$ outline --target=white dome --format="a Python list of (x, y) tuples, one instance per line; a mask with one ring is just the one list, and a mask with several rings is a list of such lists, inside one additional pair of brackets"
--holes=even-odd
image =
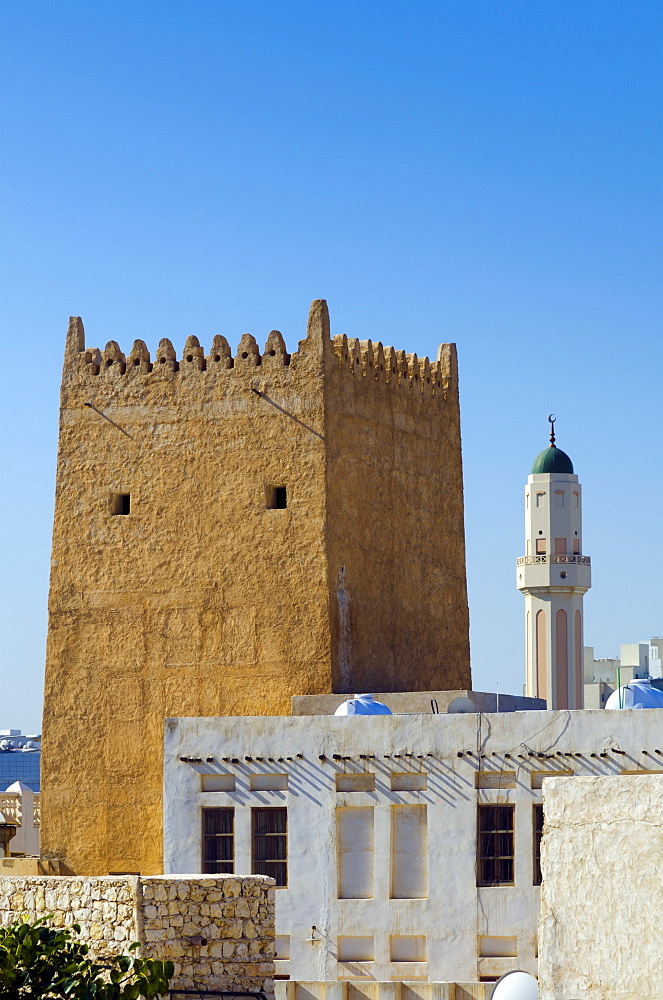
[(538, 987), (537, 980), (531, 975), (523, 971), (515, 970), (499, 978), (492, 995), (493, 1000), (538, 1000)]
[(663, 691), (657, 687), (653, 687), (649, 679), (636, 679), (623, 686), (611, 694), (606, 702), (605, 709), (621, 709), (663, 708)]
[(373, 694), (362, 694), (357, 695), (341, 704), (336, 710), (334, 714), (337, 716), (372, 715), (392, 715), (391, 710), (384, 704), (376, 700)]

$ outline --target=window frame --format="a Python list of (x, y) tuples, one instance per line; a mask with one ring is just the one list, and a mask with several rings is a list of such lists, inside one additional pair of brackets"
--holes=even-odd
[[(277, 888), (286, 888), (288, 884), (288, 826), (287, 807), (280, 806), (276, 807), (270, 806), (266, 807), (251, 807), (251, 863), (252, 873), (269, 876), (275, 878)], [(284, 820), (284, 829), (259, 833), (256, 828), (260, 814), (275, 814), (280, 813)], [(261, 841), (265, 841), (264, 847), (266, 848), (270, 837), (276, 843), (277, 839), (284, 842), (283, 857), (258, 857), (257, 844)], [(266, 855), (273, 853), (265, 850)]]
[[(476, 876), (477, 886), (515, 885), (515, 805), (508, 803), (478, 803), (477, 808), (477, 865)], [(484, 825), (483, 819), (490, 810), (494, 815), (497, 810), (503, 811), (499, 818), (502, 822), (505, 816), (510, 816), (510, 826)], [(498, 853), (497, 848), (502, 846), (503, 841), (491, 841), (494, 849), (490, 851), (491, 839), (497, 837), (507, 838), (507, 843), (510, 843), (510, 852)], [(495, 866), (491, 878), (489, 866)]]
[[(235, 807), (203, 807), (201, 811), (201, 828), (202, 870), (203, 874), (234, 874), (235, 860)], [(230, 816), (230, 832), (225, 831), (208, 832), (207, 827), (207, 819), (210, 814), (218, 814), (224, 813)], [(216, 844), (220, 841), (230, 842), (230, 858), (223, 859), (207, 857), (207, 847), (211, 840)]]

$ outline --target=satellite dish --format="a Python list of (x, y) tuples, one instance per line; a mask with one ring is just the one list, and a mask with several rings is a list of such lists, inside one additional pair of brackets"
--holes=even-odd
[(453, 699), (449, 704), (447, 710), (447, 714), (476, 714), (477, 710), (474, 704), (470, 698), (464, 696), (460, 696)]
[(502, 976), (497, 982), (492, 993), (492, 1000), (538, 1000), (538, 984), (535, 977), (523, 971), (512, 971)]

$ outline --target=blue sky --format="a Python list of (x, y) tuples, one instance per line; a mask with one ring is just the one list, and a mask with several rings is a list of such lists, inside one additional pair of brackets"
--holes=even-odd
[(661, 499), (663, 492), (661, 449), (663, 202), (663, 5), (657, 0), (500, 0), (343, 0), (96, 2), (9, 0), (0, 10), (1, 317), (4, 364), (1, 449), (4, 528), (1, 586), (2, 727), (39, 729), (60, 369), (67, 316), (82, 315), (90, 345), (116, 338), (125, 349), (139, 336), (153, 349), (163, 335), (180, 347), (191, 332), (207, 347), (216, 332), (236, 343), (246, 330), (263, 342), (270, 328), (280, 328), (292, 349), (303, 332), (310, 299), (328, 298), (333, 330), (434, 356), (439, 341), (456, 341), (459, 349), (474, 687), (520, 692), (524, 675), (522, 597), (514, 588), (514, 561), (523, 551), (522, 487), (534, 455), (547, 443), (547, 413), (557, 413), (558, 442), (572, 457), (584, 488), (584, 549), (592, 557), (594, 584), (586, 599), (585, 641), (607, 657), (623, 643), (663, 632)]

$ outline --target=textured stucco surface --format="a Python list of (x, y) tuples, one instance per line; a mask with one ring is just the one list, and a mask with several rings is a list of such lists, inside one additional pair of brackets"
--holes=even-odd
[[(658, 1000), (661, 996), (661, 965), (656, 935), (663, 909), (663, 889), (658, 870), (663, 848), (663, 774), (634, 777), (551, 779), (543, 786), (545, 822), (542, 846), (543, 879), (539, 928), (539, 993), (541, 1000)], [(647, 716), (643, 711), (629, 715)]]
[[(220, 807), (234, 810), (234, 865), (238, 873), (252, 870), (251, 814), (254, 807), (287, 807), (288, 855), (287, 887), (276, 889), (276, 934), (290, 938), (286, 957), (278, 951), (275, 970), (293, 981), (328, 981), (351, 974), (366, 989), (371, 980), (398, 981), (421, 976), (432, 982), (472, 982), (518, 969), (537, 975), (537, 934), (540, 888), (537, 883), (535, 819), (547, 786), (583, 784), (589, 775), (605, 775), (605, 796), (624, 782), (638, 795), (647, 770), (663, 768), (660, 754), (663, 708), (643, 711), (513, 711), (497, 714), (408, 714), (388, 716), (305, 716), (166, 720), (164, 764), (164, 845), (166, 872), (197, 872), (203, 868), (201, 809)], [(477, 806), (514, 806), (513, 884), (477, 886)], [(427, 835), (419, 839), (410, 825), (410, 851), (404, 853), (395, 842), (393, 818), (407, 806), (425, 807)], [(401, 935), (426, 935), (426, 961), (399, 962), (392, 954), (392, 938)], [(344, 963), (337, 952), (339, 937), (372, 936), (373, 961)], [(415, 869), (421, 858), (427, 863), (428, 879), (417, 880), (423, 895), (398, 898), (392, 873)], [(586, 847), (581, 833), (563, 873), (570, 885)], [(272, 791), (256, 780), (277, 773), (288, 780)], [(656, 841), (651, 851), (636, 846), (653, 866), (656, 861)], [(222, 792), (209, 783), (220, 777), (232, 779)], [(410, 771), (423, 780), (408, 788), (404, 781)], [(600, 909), (592, 908), (591, 919), (601, 923)], [(352, 841), (363, 850), (352, 857)], [(315, 944), (310, 941), (312, 925), (317, 928)]]
[(170, 988), (191, 989), (263, 990), (273, 994), (274, 956), (274, 880), (259, 876), (245, 878), (218, 876), (151, 878), (109, 876), (92, 878), (46, 876), (0, 878), (0, 923), (5, 925), (20, 917), (33, 919), (50, 915), (51, 926), (70, 926), (77, 922), (81, 929), (78, 938), (88, 943), (94, 958), (125, 953), (131, 942), (141, 942), (140, 956), (172, 960), (176, 971)]
[[(103, 352), (85, 347), (82, 323), (74, 318), (69, 327), (63, 376), (50, 596), (44, 719), (42, 852), (63, 860), (73, 874), (161, 873), (161, 750), (164, 717), (289, 713), (291, 696), (339, 691), (450, 689), (470, 686), (457, 373), (453, 345), (446, 345), (437, 364), (365, 342), (330, 339), (326, 304), (316, 301), (311, 309), (307, 337), (289, 358), (280, 334), (272, 331), (262, 354), (252, 337), (244, 335), (234, 357), (224, 339), (216, 336), (209, 355), (190, 337), (179, 361), (169, 341), (162, 341), (152, 361), (142, 340), (125, 356), (114, 341)], [(287, 486), (287, 509), (266, 509), (267, 490)], [(111, 514), (112, 493), (130, 493), (130, 515)]]

